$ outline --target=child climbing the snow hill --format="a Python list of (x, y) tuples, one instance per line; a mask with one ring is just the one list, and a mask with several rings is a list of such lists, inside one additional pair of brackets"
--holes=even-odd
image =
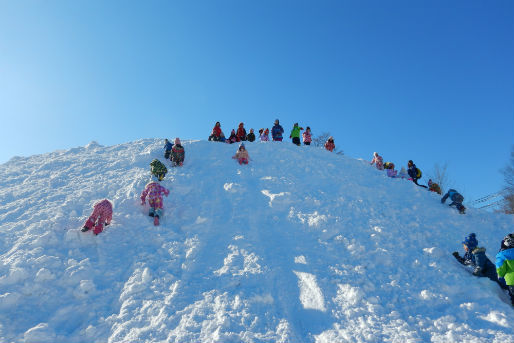
[(248, 164), (250, 158), (248, 153), (245, 148), (245, 144), (241, 143), (236, 153), (232, 158), (238, 160), (239, 164)]
[(247, 136), (247, 140), (250, 142), (254, 142), (256, 138), (255, 134), (254, 133), (254, 129), (252, 128), (251, 127), (250, 132)]
[(464, 197), (454, 189), (450, 189), (441, 199), (441, 202), (443, 205), (449, 196), (452, 201), (449, 206), (454, 206), (458, 209), (461, 214), (464, 214), (466, 209), (462, 204)]
[(155, 176), (161, 181), (163, 180), (167, 172), (167, 169), (164, 164), (157, 159), (155, 159), (150, 163), (151, 169), (151, 174)]
[(103, 231), (103, 227), (108, 225), (112, 222), (113, 209), (112, 204), (109, 200), (105, 199), (98, 202), (94, 205), (92, 213), (85, 223), (81, 231), (84, 232), (88, 231), (94, 228), (93, 232), (96, 236)]
[(267, 127), (260, 136), (259, 139), (260, 137), (261, 142), (264, 141), (269, 141), (269, 130)]
[(496, 256), (495, 264), (498, 277), (503, 277), (507, 285), (512, 305), (514, 305), (514, 234), (511, 233), (505, 237), (502, 241), (500, 250)]
[(376, 164), (376, 168), (379, 170), (384, 170), (383, 159), (377, 152), (374, 152), (373, 156), (374, 156), (370, 164), (372, 164), (370, 165)]
[(497, 282), (502, 288), (506, 288), (506, 285), (499, 280), (497, 275), (495, 266), (488, 258), (485, 253), (486, 249), (482, 247), (478, 247), (478, 242), (474, 233), (467, 235), (462, 243), (466, 254), (461, 257), (457, 251), (453, 252), (453, 256), (457, 259), (458, 262), (464, 265), (469, 266), (473, 269), (473, 275), (480, 277), (488, 277), (492, 281)]
[(163, 195), (168, 196), (170, 191), (164, 187), (160, 185), (158, 181), (154, 179), (149, 183), (146, 186), (141, 195), (141, 203), (144, 207), (147, 196), (148, 196), (148, 202), (150, 206), (149, 216), (154, 217), (154, 224), (155, 226), (159, 225), (159, 219), (162, 215), (163, 205)]
[(278, 119), (276, 119), (272, 128), (271, 132), (273, 141), (282, 141), (283, 138), (282, 135), (284, 132), (284, 130), (280, 124)]
[(325, 143), (325, 149), (331, 152), (335, 149), (335, 145), (334, 140), (332, 136), (331, 135)]
[(411, 159), (408, 162), (408, 173), (414, 183), (419, 186), (424, 188), (428, 188), (427, 186), (418, 184), (418, 179), (420, 179), (422, 174), (420, 170), (416, 166)]
[(165, 139), (165, 144), (164, 148), (165, 152), (164, 157), (165, 159), (169, 159), (173, 145), (168, 139)]
[(172, 165), (175, 166), (182, 166), (185, 158), (185, 151), (182, 145), (181, 144), (180, 139), (177, 137), (175, 140), (175, 144), (172, 149), (171, 157)]
[(304, 145), (310, 145), (310, 144), (312, 140), (311, 134), (311, 130), (309, 126), (307, 126), (306, 130), (302, 133)]
[(295, 123), (292, 130), (291, 129), (290, 138), (292, 138), (292, 143), (298, 146), (302, 145), (301, 144), (300, 139), (300, 131), (304, 129), (301, 127), (299, 127), (298, 123)]
[(442, 192), (440, 186), (436, 183), (434, 183), (430, 178), (428, 182), (429, 191), (434, 192), (440, 195), (442, 194)]

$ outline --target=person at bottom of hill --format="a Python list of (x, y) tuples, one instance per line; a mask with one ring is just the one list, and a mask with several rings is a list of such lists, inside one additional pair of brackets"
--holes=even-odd
[(458, 209), (461, 214), (464, 214), (466, 209), (462, 204), (464, 197), (454, 189), (450, 189), (441, 199), (441, 202), (443, 205), (448, 197), (453, 201), (448, 205), (450, 206), (454, 206)]
[(239, 125), (239, 126), (236, 133), (237, 141), (237, 142), (242, 141), (246, 141), (246, 137), (247, 135), (246, 131), (244, 127), (244, 123), (241, 122)]
[(458, 262), (466, 266), (473, 268), (473, 275), (480, 277), (488, 277), (492, 281), (497, 282), (501, 287), (505, 289), (507, 288), (503, 280), (498, 278), (495, 266), (488, 258), (485, 253), (486, 249), (482, 247), (478, 247), (478, 242), (474, 233), (467, 235), (462, 243), (466, 254), (462, 256), (456, 251), (451, 254), (456, 258)]
[(501, 245), (500, 250), (497, 254), (495, 264), (498, 277), (504, 278), (508, 289), (512, 305), (514, 306), (514, 234), (512, 233), (506, 236), (502, 241)]
[(376, 168), (379, 170), (384, 170), (383, 159), (377, 152), (374, 152), (372, 162), (371, 160), (370, 165), (376, 164)]
[(434, 192), (440, 195), (442, 194), (442, 192), (440, 186), (436, 183), (429, 179), (428, 183), (429, 191)]
[(245, 150), (245, 145), (242, 143), (241, 143), (236, 153), (232, 158), (238, 160), (239, 164), (248, 164), (250, 158), (248, 153), (246, 149)]
[(424, 188), (428, 188), (427, 186), (418, 184), (418, 180), (420, 179), (422, 175), (421, 170), (419, 170), (413, 162), (414, 161), (410, 160), (408, 162), (408, 174), (412, 179), (413, 182), (417, 185)]
[(279, 120), (277, 119), (276, 119), (272, 128), (271, 132), (273, 141), (281, 141), (283, 140), (283, 136), (281, 135), (285, 132), (284, 131), (283, 127), (279, 124)]
[(103, 231), (104, 225), (106, 226), (110, 224), (112, 220), (113, 210), (112, 204), (109, 200), (105, 199), (98, 202), (94, 205), (92, 214), (90, 216), (86, 221), (81, 231), (84, 232), (88, 231), (92, 229), (94, 234), (97, 235)]
[(246, 137), (249, 142), (254, 142), (256, 138), (255, 133), (254, 135), (254, 130), (252, 127), (250, 130), (250, 133), (248, 133), (247, 137)]
[(264, 129), (266, 130), (262, 129), (258, 131), (261, 132), (261, 130), (263, 130), (259, 137), (261, 142), (264, 141), (269, 141), (269, 130), (268, 128)]
[(386, 162), (385, 164), (384, 162), (384, 168), (387, 172), (387, 176), (390, 177), (394, 178), (397, 177), (397, 171), (394, 169), (395, 167), (394, 163), (390, 162)]
[(236, 133), (234, 129), (232, 129), (231, 134), (227, 140), (226, 139), (226, 143), (232, 144), (233, 143), (237, 142), (237, 138)]
[(335, 145), (334, 140), (332, 136), (330, 136), (327, 141), (326, 141), (324, 145), (325, 149), (331, 152), (335, 149)]
[(220, 122), (216, 122), (211, 134), (208, 139), (210, 141), (222, 141), (221, 136), (222, 138), (222, 132)]
[(157, 159), (154, 159), (150, 164), (151, 170), (151, 174), (155, 176), (161, 181), (163, 180), (167, 172), (167, 169), (164, 164)]
[(154, 224), (155, 226), (159, 225), (159, 219), (162, 215), (163, 207), (163, 195), (168, 196), (170, 191), (166, 188), (160, 185), (159, 181), (154, 177), (146, 186), (141, 195), (141, 205), (144, 206), (146, 202), (146, 198), (148, 197), (148, 202), (150, 206), (149, 216), (154, 217)]
[(175, 144), (172, 149), (171, 157), (171, 161), (173, 166), (182, 166), (185, 158), (185, 151), (182, 145), (181, 144), (180, 139), (177, 137), (175, 140)]
[(304, 130), (303, 129), (302, 127), (299, 127), (298, 123), (295, 123), (292, 130), (291, 129), (290, 138), (292, 139), (292, 143), (298, 146), (302, 145), (301, 144), (300, 139), (300, 131)]
[(311, 130), (309, 126), (307, 126), (305, 131), (302, 133), (303, 141), (304, 145), (310, 145), (312, 141), (312, 137)]
[(164, 150), (165, 150), (164, 157), (165, 159), (169, 159), (170, 157), (171, 152), (173, 145), (168, 139), (165, 139), (165, 143)]

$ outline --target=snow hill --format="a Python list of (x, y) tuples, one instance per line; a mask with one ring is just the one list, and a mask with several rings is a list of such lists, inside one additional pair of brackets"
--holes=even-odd
[[(162, 140), (147, 139), (106, 148), (95, 143), (83, 147), (25, 158), (17, 157), (0, 166), (0, 342), (89, 342), (459, 342), (514, 342), (514, 312), (507, 295), (487, 279), (474, 277), (451, 257), (451, 251), (462, 251), (461, 240), (472, 231), (493, 260), (502, 237), (513, 230), (513, 217), (470, 209), (465, 216), (439, 202), (440, 197), (405, 180), (388, 178), (365, 161), (338, 155), (317, 148), (272, 142), (246, 144), (252, 160), (248, 166), (240, 166), (231, 158), (237, 146), (203, 141), (185, 142), (186, 160), (184, 167), (171, 169), (162, 184), (172, 191), (165, 201), (165, 214), (160, 227), (156, 227), (138, 199), (149, 177), (149, 162), (154, 158), (162, 158)], [(110, 198), (114, 203), (114, 222), (98, 236), (79, 231), (97, 199)]]

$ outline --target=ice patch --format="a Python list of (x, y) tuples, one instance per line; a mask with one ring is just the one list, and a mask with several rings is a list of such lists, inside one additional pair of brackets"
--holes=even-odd
[(306, 266), (307, 262), (305, 256), (296, 256), (295, 259), (295, 263), (300, 264), (305, 264)]
[(315, 275), (309, 273), (301, 272), (294, 271), (298, 278), (298, 286), (300, 289), (300, 300), (302, 304), (305, 309), (311, 309), (318, 310), (323, 312), (326, 311), (324, 299), (323, 294), (317, 283)]
[(297, 217), (300, 221), (303, 224), (307, 223), (309, 227), (318, 227), (322, 224), (326, 222), (327, 222), (327, 216), (325, 215), (320, 215), (316, 210), (312, 213), (305, 213), (299, 212), (295, 214), (294, 208), (291, 208), (290, 212), (289, 213), (289, 218), (292, 218)]
[(219, 269), (214, 271), (214, 275), (215, 274), (219, 276), (230, 273), (235, 276), (235, 275), (239, 275), (260, 274), (263, 272), (261, 266), (258, 262), (259, 261), (259, 257), (253, 253), (249, 253), (244, 249), (240, 249), (236, 246), (232, 245), (229, 245), (228, 249), (232, 251), (228, 255), (224, 260), (224, 265)]
[(274, 201), (276, 197), (280, 197), (291, 194), (288, 192), (282, 192), (275, 194), (274, 194), (267, 190), (262, 190), (261, 193), (270, 198), (269, 205), (271, 208), (273, 205), (273, 201)]

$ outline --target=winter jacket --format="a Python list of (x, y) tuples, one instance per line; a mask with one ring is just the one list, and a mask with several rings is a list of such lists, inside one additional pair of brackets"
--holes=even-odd
[(496, 270), (499, 277), (505, 278), (506, 284), (510, 286), (514, 286), (514, 248), (506, 249), (499, 252), (496, 256)]
[(485, 255), (486, 249), (482, 247), (477, 247), (472, 250), (469, 250), (461, 257), (457, 255), (455, 257), (461, 264), (469, 266), (473, 268), (473, 275), (480, 277), (487, 277), (493, 281), (498, 282), (498, 277), (495, 266), (488, 257)]
[(273, 141), (282, 140), (282, 135), (284, 132), (284, 130), (281, 125), (277, 124), (275, 124), (271, 131)]
[(436, 183), (432, 183), (434, 182), (430, 183), (429, 184), (429, 190), (433, 192), (436, 192), (438, 194), (442, 194), (442, 192), (440, 186)]
[(418, 174), (418, 169), (415, 164), (412, 164), (408, 169), (408, 174), (411, 178), (415, 180), (419, 179)]
[(148, 202), (151, 207), (161, 209), (163, 208), (163, 200), (162, 195), (168, 196), (170, 191), (156, 182), (151, 182), (146, 185), (144, 190), (141, 195), (142, 204), (144, 204), (147, 196), (148, 196)]
[(305, 131), (304, 131), (302, 135), (303, 137), (303, 141), (304, 143), (308, 143), (312, 142), (311, 133), (311, 131), (309, 130)]
[(462, 203), (464, 199), (462, 195), (455, 190), (453, 189), (449, 189), (447, 193), (445, 194), (441, 200), (441, 203), (445, 203), (446, 200), (449, 196), (452, 201), (452, 203), (448, 206), (454, 206), (458, 204), (462, 204)]
[(212, 136), (215, 137), (220, 137), (222, 132), (220, 126), (215, 126), (212, 131)]
[(182, 145), (176, 144), (172, 149), (171, 157), (171, 161), (178, 164), (183, 162), (185, 158), (185, 151)]
[(238, 142), (241, 141), (246, 141), (246, 131), (243, 126), (243, 125), (240, 124), (237, 131), (236, 136), (238, 140)]
[(290, 134), (290, 138), (300, 138), (300, 131), (304, 129), (303, 128), (298, 126), (294, 126)]
[(173, 146), (173, 144), (172, 143), (168, 141), (168, 142), (165, 143), (164, 150), (167, 151), (171, 151), (171, 150)]
[(252, 132), (250, 132), (247, 136), (247, 140), (250, 142), (254, 142), (255, 140), (255, 134)]
[(164, 164), (157, 159), (155, 159), (150, 163), (151, 169), (151, 173), (156, 176), (158, 177), (162, 176), (163, 178), (167, 172), (167, 169)]
[(370, 164), (373, 165), (375, 162), (376, 164), (376, 168), (379, 170), (383, 170), (384, 168), (383, 164), (383, 160), (381, 156), (377, 154), (375, 154)]
[(331, 152), (335, 149), (335, 145), (334, 141), (327, 140), (327, 142), (325, 144), (325, 149)]

